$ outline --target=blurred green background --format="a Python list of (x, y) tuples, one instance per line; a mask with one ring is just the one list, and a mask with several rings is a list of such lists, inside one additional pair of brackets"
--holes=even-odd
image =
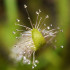
[[(28, 6), (28, 10), (31, 18), (34, 24), (36, 21), (36, 16), (35, 12), (39, 9), (41, 9), (42, 13), (41, 16), (43, 17), (48, 14), (49, 15), (49, 19), (46, 22), (47, 25), (52, 24), (55, 29), (57, 25), (58, 26), (62, 29), (63, 29), (63, 30), (62, 34), (60, 31), (56, 38), (57, 40), (57, 42), (52, 44), (55, 44), (57, 48), (54, 50), (52, 47), (51, 49), (52, 45), (48, 45), (46, 49), (43, 52), (42, 48), (41, 50), (36, 53), (38, 53), (36, 57), (39, 61), (39, 63), (37, 67), (33, 69), (36, 70), (70, 70), (70, 42), (69, 44), (70, 40), (70, 0), (0, 0), (0, 70), (32, 70), (31, 65), (24, 65), (20, 63), (19, 63), (16, 65), (13, 64), (13, 59), (12, 61), (9, 57), (9, 53), (10, 51), (9, 49), (15, 44), (16, 40), (16, 38), (14, 38), (20, 34), (18, 33), (15, 35), (14, 36), (12, 32), (16, 30), (16, 28), (21, 29), (23, 28), (18, 28), (20, 27), (14, 25), (16, 21), (16, 19), (20, 19), (21, 20), (20, 23), (23, 24), (27, 25), (27, 26), (31, 27), (27, 18), (27, 16), (26, 12), (24, 8), (24, 4), (26, 4)], [(59, 47), (62, 45), (65, 47), (63, 48)]]

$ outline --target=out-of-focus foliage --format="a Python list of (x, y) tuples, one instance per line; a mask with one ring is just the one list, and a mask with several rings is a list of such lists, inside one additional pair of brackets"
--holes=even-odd
[[(24, 65), (21, 63), (16, 64), (18, 65), (13, 65), (13, 60), (11, 60), (9, 56), (10, 50), (9, 50), (12, 45), (14, 45), (16, 41), (15, 37), (19, 35), (18, 34), (14, 35), (13, 34), (12, 32), (18, 28), (20, 27), (15, 26), (16, 19), (20, 19), (22, 23), (30, 27), (30, 25), (28, 21), (26, 13), (23, 6), (25, 5), (23, 4), (27, 4), (29, 13), (31, 17), (31, 18), (33, 21), (34, 24), (35, 22), (36, 16), (35, 11), (39, 9), (43, 10), (42, 11), (42, 14), (40, 15), (45, 16), (47, 14), (48, 14), (50, 18), (46, 21), (48, 26), (51, 22), (54, 26), (52, 27), (56, 28), (56, 26), (59, 26), (62, 30), (63, 28), (63, 32), (58, 34), (57, 38), (56, 36), (57, 42), (58, 43), (55, 43), (57, 48), (55, 49), (53, 49), (52, 45), (47, 45), (47, 48), (43, 50), (41, 48), (41, 50), (37, 52), (36, 58), (39, 60), (39, 64), (38, 65), (34, 70), (70, 70), (70, 46), (69, 48), (70, 44), (69, 42), (70, 40), (70, 36), (69, 32), (70, 28), (69, 29), (70, 25), (70, 19), (69, 21), (70, 13), (70, 9), (69, 11), (70, 7), (69, 8), (70, 4), (70, 1), (68, 0), (0, 0), (0, 70), (32, 70), (32, 69), (31, 65)], [(64, 48), (60, 48), (60, 46), (64, 46)]]

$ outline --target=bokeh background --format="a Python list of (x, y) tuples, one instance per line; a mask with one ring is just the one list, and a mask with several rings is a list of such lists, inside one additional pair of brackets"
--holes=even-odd
[[(19, 36), (19, 33), (18, 33), (15, 35), (13, 35), (12, 31), (16, 30), (16, 28), (20, 29), (24, 29), (22, 28), (14, 25), (16, 22), (17, 24), (16, 19), (20, 19), (21, 20), (20, 23), (23, 24), (27, 25), (27, 26), (31, 27), (29, 21), (28, 21), (26, 12), (24, 8), (24, 4), (26, 4), (28, 6), (28, 10), (31, 18), (34, 24), (36, 21), (36, 14), (35, 12), (39, 9), (41, 9), (42, 12), (41, 15), (43, 17), (48, 14), (49, 16), (49, 20), (48, 18), (46, 22), (44, 22), (48, 25), (53, 24), (53, 28), (56, 28), (58, 25), (62, 30), (63, 28), (63, 32), (61, 33), (60, 31), (56, 38), (57, 40), (57, 42), (56, 43), (52, 43), (56, 45), (56, 49), (54, 49), (53, 50), (52, 45), (48, 45), (46, 49), (43, 52), (42, 48), (41, 50), (37, 52), (37, 56), (36, 57), (39, 61), (39, 63), (37, 67), (33, 69), (36, 70), (70, 70), (70, 42), (69, 44), (70, 40), (70, 0), (0, 0), (0, 70), (32, 70), (31, 65), (26, 65), (19, 63), (16, 65), (13, 64), (13, 60), (11, 60), (9, 56), (10, 52), (10, 48), (15, 44), (16, 40), (15, 36)], [(61, 45), (65, 47), (62, 48), (60, 47)]]

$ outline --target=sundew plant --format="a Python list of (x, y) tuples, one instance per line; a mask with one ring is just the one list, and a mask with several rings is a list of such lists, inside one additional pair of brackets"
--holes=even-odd
[[(0, 0), (0, 70), (70, 70), (70, 8), (70, 0)], [(26, 4), (28, 5), (25, 5)]]
[[(20, 33), (20, 36), (15, 38), (19, 39), (18, 40), (18, 42), (12, 47), (11, 52), (11, 57), (17, 61), (15, 62), (20, 62), (20, 61), (24, 64), (28, 64), (28, 65), (32, 64), (32, 69), (36, 67), (39, 62), (35, 57), (35, 52), (41, 47), (43, 47), (47, 45), (45, 44), (52, 43), (53, 43), (53, 39), (56, 43), (56, 40), (54, 40), (57, 35), (60, 31), (63, 32), (63, 30), (62, 30), (58, 27), (54, 29), (51, 29), (53, 25), (51, 24), (48, 26), (46, 25), (45, 20), (51, 18), (47, 15), (46, 14), (45, 18), (40, 17), (39, 19), (39, 16), (41, 12), (40, 8), (37, 12), (36, 10), (37, 18), (36, 22), (37, 23), (33, 24), (27, 9), (27, 5), (24, 5), (24, 7), (26, 11), (28, 16), (28, 21), (29, 19), (32, 28), (28, 27), (27, 26), (16, 23), (15, 24), (16, 26), (20, 26), (25, 28), (26, 30), (25, 31), (23, 30), (16, 29), (16, 31), (19, 31), (23, 33)], [(20, 21), (18, 18), (17, 21), (18, 22), (20, 23)], [(15, 30), (14, 32), (13, 30), (13, 34), (16, 34)], [(63, 46), (60, 47), (63, 48)], [(43, 18), (43, 22), (42, 20)]]

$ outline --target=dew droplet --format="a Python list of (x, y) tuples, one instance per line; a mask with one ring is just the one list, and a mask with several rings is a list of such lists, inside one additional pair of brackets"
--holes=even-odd
[(21, 37), (16, 37), (16, 39), (19, 39)]
[(43, 25), (46, 26), (46, 24)]
[(36, 12), (37, 16), (39, 13), (37, 10)]
[(53, 24), (49, 25), (52, 26), (52, 25)]
[(32, 66), (32, 69), (34, 69), (34, 66)]
[(35, 67), (38, 65), (34, 64)]
[(18, 22), (20, 22), (20, 20), (18, 19), (15, 20)]
[(14, 32), (13, 30), (13, 34), (16, 34), (15, 30)]
[(24, 5), (24, 8), (27, 8), (27, 5)]
[(35, 63), (39, 63), (39, 61), (37, 60), (35, 60)]
[(41, 12), (40, 8), (39, 10), (39, 14)]
[(62, 48), (65, 46), (62, 46), (64, 45), (60, 46)]
[(28, 65), (31, 64), (31, 61), (27, 59), (28, 60), (26, 60)]
[(27, 52), (22, 52), (25, 54)]
[(27, 57), (23, 56), (23, 59), (26, 60), (26, 58)]
[(18, 38), (17, 36), (16, 39)]
[(30, 20), (30, 17), (27, 18)]
[(50, 29), (49, 25), (47, 28), (48, 29)]
[(47, 18), (49, 18), (48, 14), (46, 17)]

